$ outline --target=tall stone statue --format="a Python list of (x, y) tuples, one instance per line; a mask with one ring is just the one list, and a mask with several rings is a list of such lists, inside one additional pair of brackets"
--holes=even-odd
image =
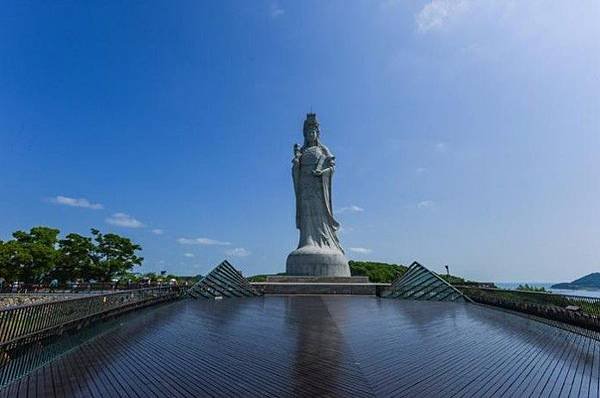
[(335, 163), (335, 158), (328, 148), (321, 144), (319, 124), (315, 113), (308, 113), (303, 128), (304, 146), (294, 145), (294, 152), (292, 172), (296, 201), (296, 227), (300, 230), (299, 247), (288, 255), (285, 272), (289, 275), (332, 276), (350, 277), (348, 262), (340, 245), (336, 232), (340, 226), (333, 216), (332, 205), (332, 179)]

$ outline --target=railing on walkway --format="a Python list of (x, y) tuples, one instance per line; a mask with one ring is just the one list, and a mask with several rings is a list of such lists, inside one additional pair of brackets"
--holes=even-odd
[(468, 286), (457, 286), (457, 288), (477, 303), (495, 306), (516, 311), (598, 332), (600, 332), (600, 298), (555, 294), (551, 293), (483, 288)]
[(65, 300), (44, 302), (0, 310), (0, 387), (20, 377), (51, 359), (54, 354), (49, 356), (46, 346), (54, 342), (61, 335), (72, 330), (77, 330), (96, 320), (112, 316), (132, 309), (182, 297), (183, 291), (177, 287), (160, 287), (116, 292), (112, 293), (85, 296)]
[(9, 284), (5, 283), (0, 286), (0, 293), (14, 294), (15, 293), (27, 293), (25, 294), (54, 292), (65, 293), (95, 293), (99, 291), (110, 291), (133, 290), (154, 287), (161, 287), (172, 286), (168, 283), (163, 282), (143, 283), (135, 283), (95, 282), (93, 283), (85, 282), (64, 284), (65, 283), (52, 287), (47, 284), (37, 284), (27, 283)]

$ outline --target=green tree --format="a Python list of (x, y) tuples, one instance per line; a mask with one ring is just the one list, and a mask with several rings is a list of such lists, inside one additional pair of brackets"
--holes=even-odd
[(407, 268), (402, 265), (365, 261), (356, 261), (350, 260), (349, 264), (352, 276), (368, 276), (370, 281), (370, 282), (385, 283), (391, 283), (392, 281), (406, 272)]
[(540, 292), (547, 292), (545, 288), (543, 287), (539, 287), (531, 286), (527, 284), (523, 285), (519, 284), (519, 286), (515, 289), (521, 291)]
[(49, 273), (53, 268), (57, 259), (57, 252), (56, 247), (59, 230), (40, 226), (31, 228), (30, 232), (18, 231), (13, 233), (14, 239), (3, 244), (2, 257), (1, 261), (8, 270), (12, 280), (18, 279), (26, 283), (38, 282), (47, 277)]
[(114, 277), (120, 277), (124, 275), (136, 265), (141, 265), (143, 258), (137, 256), (135, 252), (141, 250), (141, 246), (133, 243), (130, 239), (114, 234), (103, 234), (95, 229), (91, 230), (96, 245), (94, 254), (96, 263), (98, 266), (98, 275), (102, 280), (107, 281)]
[(157, 280), (158, 278), (157, 274), (153, 272), (149, 272), (147, 273), (142, 275), (142, 278), (148, 278), (150, 282), (153, 282)]
[(19, 274), (21, 270), (21, 264), (30, 263), (31, 261), (31, 255), (25, 251), (24, 247), (14, 240), (3, 242), (0, 246), (0, 276), (4, 278), (7, 281), (14, 281), (19, 279)]
[(75, 233), (71, 233), (65, 237), (65, 239), (59, 241), (59, 258), (52, 273), (52, 277), (57, 279), (61, 282), (81, 278), (87, 281), (100, 276), (100, 270), (95, 257), (95, 247), (91, 238), (82, 236)]
[(5, 244), (1, 239), (0, 241), (0, 278), (2, 278), (5, 280), (10, 280), (9, 273), (8, 263), (5, 258), (6, 256), (6, 249)]

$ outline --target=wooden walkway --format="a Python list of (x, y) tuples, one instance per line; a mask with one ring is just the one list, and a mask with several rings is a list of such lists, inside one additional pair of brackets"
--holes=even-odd
[(356, 296), (292, 296), (221, 300), (186, 300), (142, 311), (114, 330), (104, 333), (46, 366), (0, 391), (0, 397), (183, 397), (206, 396), (234, 397), (247, 396), (287, 397), (299, 396), (404, 397), (485, 397), (489, 396), (538, 397), (554, 396), (598, 397), (600, 385), (600, 342), (515, 315), (467, 304), (389, 300)]

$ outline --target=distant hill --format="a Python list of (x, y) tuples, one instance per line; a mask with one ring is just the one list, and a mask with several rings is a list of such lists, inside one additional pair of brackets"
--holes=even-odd
[(597, 273), (592, 273), (568, 283), (560, 283), (550, 286), (554, 289), (587, 290), (600, 290), (600, 273), (596, 272)]
[[(391, 283), (398, 277), (403, 275), (407, 271), (408, 267), (403, 265), (383, 263), (379, 262), (361, 261), (356, 261), (350, 260), (349, 264), (352, 276), (368, 276), (370, 281), (374, 283)], [(462, 278), (454, 275), (438, 274), (442, 278), (451, 284), (458, 285), (479, 284), (476, 282), (466, 281)]]

